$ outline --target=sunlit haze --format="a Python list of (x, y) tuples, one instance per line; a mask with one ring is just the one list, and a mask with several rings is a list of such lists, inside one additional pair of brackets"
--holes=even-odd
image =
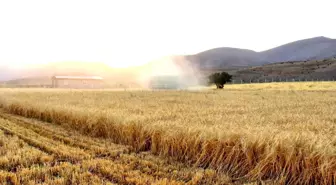
[(194, 0), (164, 1), (155, 0), (91, 1), (82, 0), (34, 1), (12, 1), (0, 1), (0, 64), (9, 64), (18, 66), (26, 64), (43, 64), (51, 62), (73, 61), (96, 62), (103, 62), (113, 67), (123, 67), (140, 65), (163, 56), (172, 55), (191, 54), (217, 47), (235, 47), (260, 51), (293, 41), (318, 36), (336, 38), (335, 11), (335, 1), (287, 0), (268, 1), (257, 0), (213, 1), (209, 0), (199, 1)]

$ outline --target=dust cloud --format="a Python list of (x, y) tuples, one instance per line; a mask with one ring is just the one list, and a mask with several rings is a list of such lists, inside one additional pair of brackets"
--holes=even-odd
[(151, 78), (159, 76), (166, 76), (177, 77), (179, 85), (183, 86), (183, 89), (191, 89), (195, 90), (204, 88), (204, 79), (201, 72), (195, 66), (191, 65), (189, 61), (183, 56), (174, 56), (172, 57), (165, 57), (159, 60), (149, 63), (146, 67), (142, 69), (138, 77), (138, 83), (142, 85), (143, 88), (150, 88), (149, 81), (150, 83)]

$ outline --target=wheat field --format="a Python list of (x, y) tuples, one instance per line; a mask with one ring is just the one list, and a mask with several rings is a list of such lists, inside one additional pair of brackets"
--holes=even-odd
[(0, 182), (16, 184), (42, 183), (49, 184), (86, 184), (211, 184), (251, 184), (255, 183), (276, 184), (336, 184), (336, 82), (302, 82), (300, 83), (278, 83), (226, 85), (224, 90), (180, 91), (128, 91), (94, 90), (40, 89), (0, 89), (0, 104), (1, 110), (0, 127), (1, 165)]

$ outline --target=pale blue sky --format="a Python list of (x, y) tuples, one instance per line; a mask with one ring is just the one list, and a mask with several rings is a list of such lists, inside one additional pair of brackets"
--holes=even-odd
[(225, 46), (243, 48), (259, 51), (268, 49), (289, 42), (310, 37), (321, 36), (336, 38), (335, 12), (334, 8), (336, 4), (333, 0), (252, 0), (219, 1), (211, 0), (168, 0), (164, 1), (156, 0), (105, 0), (60, 0), (54, 1), (38, 0), (12, 0), (10, 1), (0, 1), (0, 64), (9, 63), (14, 65), (31, 64), (37, 64), (61, 61), (73, 61), (104, 62), (115, 67), (122, 67), (141, 64), (162, 56), (177, 54), (190, 54), (217, 47)]

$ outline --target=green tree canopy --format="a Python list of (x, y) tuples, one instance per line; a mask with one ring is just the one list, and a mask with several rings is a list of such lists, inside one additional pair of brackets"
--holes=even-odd
[(225, 72), (220, 72), (222, 73), (214, 73), (209, 76), (209, 83), (211, 84), (215, 84), (217, 88), (217, 89), (221, 89), (224, 88), (224, 84), (228, 83), (226, 82), (231, 82), (232, 78), (232, 75), (229, 74)]

